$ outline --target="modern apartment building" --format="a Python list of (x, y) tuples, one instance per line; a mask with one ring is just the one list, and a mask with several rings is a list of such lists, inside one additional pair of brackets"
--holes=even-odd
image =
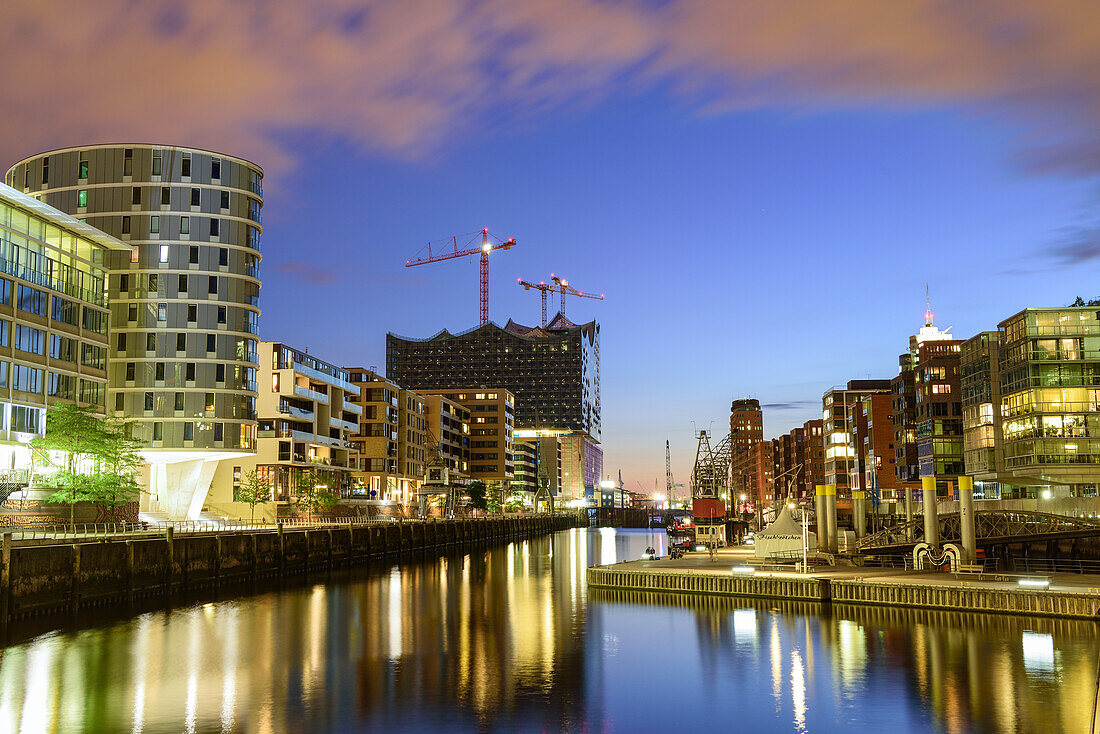
[(348, 372), (303, 351), (278, 342), (261, 342), (259, 346), (259, 368), (260, 386), (257, 404), (259, 423), (256, 455), (219, 463), (205, 507), (222, 515), (241, 516), (248, 514), (248, 509), (228, 503), (236, 502), (242, 479), (252, 470), (270, 485), (270, 499), (278, 503), (291, 503), (297, 498), (302, 480), (318, 482), (341, 497), (354, 496), (359, 480), (352, 475), (358, 468), (358, 454), (350, 438), (358, 429), (362, 408), (354, 401), (361, 389), (350, 382)]
[(533, 492), (536, 509), (548, 510), (558, 506), (559, 501), (564, 501), (563, 488), (563, 443), (560, 436), (570, 433), (564, 431), (556, 432), (551, 429), (540, 431), (529, 429), (517, 429), (514, 434), (516, 450), (515, 480), (512, 486), (521, 485), (525, 491)]
[(598, 444), (582, 432), (570, 432), (559, 437), (561, 456), (561, 491), (559, 500), (571, 506), (595, 505), (598, 495), (598, 485), (601, 480), (603, 468), (603, 452)]
[(880, 499), (893, 499), (896, 480), (894, 440), (893, 407), (894, 396), (888, 392), (867, 394), (860, 402), (850, 404), (848, 422), (855, 453), (851, 488), (866, 491), (869, 499), (877, 492)]
[(797, 501), (813, 497), (815, 485), (824, 483), (824, 453), (820, 420), (811, 420), (772, 441), (775, 458), (773, 475), (777, 491), (781, 491), (784, 497), (788, 494)]
[(26, 486), (32, 459), (26, 444), (45, 430), (44, 408), (58, 400), (93, 406), (103, 414), (107, 400), (107, 358), (109, 315), (106, 264), (113, 252), (129, 253), (129, 245), (10, 187), (0, 184), (0, 387), (0, 469), (9, 488), (14, 484)]
[(469, 478), (483, 481), (493, 490), (503, 492), (509, 490), (515, 477), (514, 454), (514, 411), (515, 399), (511, 392), (501, 388), (454, 390), (422, 390), (418, 392), (426, 399), (434, 395), (443, 397), (466, 408), (470, 416)]
[(444, 330), (427, 339), (407, 339), (390, 333), (387, 337), (387, 377), (408, 388), (421, 391), (484, 389), (506, 389), (515, 396), (516, 427), (528, 429), (561, 429), (584, 433), (598, 444), (601, 436), (599, 340), (599, 325), (595, 322), (577, 325), (558, 315), (546, 328), (526, 326), (510, 321), (503, 328), (491, 322), (458, 334)]
[(58, 149), (18, 161), (7, 173), (8, 184), (107, 233), (131, 247), (109, 250), (106, 261), (112, 335), (108, 358), (108, 410), (134, 421), (134, 435), (145, 444), (143, 455), (148, 463), (143, 509), (164, 512), (172, 519), (198, 515), (220, 460), (246, 458), (256, 451), (257, 344), (262, 187), (262, 169), (241, 158), (193, 148), (143, 144), (110, 144)]
[[(960, 351), (960, 381), (962, 393), (964, 465), (967, 474), (974, 478), (974, 494), (977, 499), (1001, 499), (1001, 480), (1009, 478), (1005, 475), (1003, 426), (1000, 383), (1000, 339), (998, 331), (985, 331), (963, 342)], [(1015, 492), (1009, 487), (1010, 495)]]
[(999, 341), (999, 397), (1002, 421), (1004, 481), (1021, 488), (1030, 497), (1046, 491), (1056, 496), (1096, 496), (1100, 464), (1100, 311), (1096, 307), (1028, 308), (999, 323)]
[(351, 398), (363, 409), (358, 432), (352, 437), (360, 456), (359, 477), (363, 483), (362, 497), (410, 506), (414, 503), (425, 474), (425, 460), (428, 443), (425, 396), (407, 389), (369, 369), (348, 367), (349, 381), (360, 388), (359, 396)]
[(762, 411), (758, 399), (736, 399), (731, 404), (730, 431), (731, 453), (731, 491), (736, 495), (745, 494), (757, 501), (762, 500), (765, 494), (758, 472), (760, 458), (755, 452), (755, 447), (763, 441)]
[(471, 413), (466, 407), (441, 395), (423, 395), (424, 400), (429, 446), (429, 451), (424, 461), (431, 467), (441, 466), (446, 468), (450, 482), (454, 484), (464, 484), (470, 473), (470, 427)]
[(822, 429), (824, 445), (824, 484), (836, 486), (838, 499), (851, 497), (851, 478), (855, 468), (856, 451), (853, 442), (850, 421), (852, 406), (858, 405), (870, 394), (888, 392), (890, 388), (890, 380), (852, 380), (844, 387), (833, 387), (825, 393), (822, 400), (823, 407)]

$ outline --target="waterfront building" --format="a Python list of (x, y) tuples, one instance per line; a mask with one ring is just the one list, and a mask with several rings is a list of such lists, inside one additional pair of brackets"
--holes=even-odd
[(111, 312), (107, 407), (114, 415), (133, 420), (133, 435), (144, 444), (145, 472), (142, 508), (175, 519), (198, 516), (220, 460), (248, 458), (256, 449), (257, 344), (262, 187), (262, 169), (245, 159), (195, 148), (142, 144), (112, 144), (65, 148), (35, 155), (18, 162), (7, 172), (7, 182), (31, 196), (84, 221), (130, 247), (110, 250), (105, 261)]
[[(465, 484), (469, 475), (470, 447), (470, 411), (460, 403), (448, 399), (442, 395), (423, 395), (429, 450), (425, 460), (429, 467), (429, 475), (435, 466), (446, 468), (450, 483), (458, 485)], [(435, 477), (428, 477), (433, 481), (442, 479), (442, 475)]]
[[(1020, 489), (1014, 494), (1027, 497), (1096, 496), (1100, 470), (1100, 311), (1095, 307), (1069, 307), (1061, 308), (1028, 308), (999, 323), (996, 351), (999, 363), (999, 397), (1002, 425), (1004, 468), (997, 478)], [(988, 421), (988, 415), (971, 422), (972, 429)], [(988, 466), (981, 473), (988, 476)]]
[[(758, 508), (772, 506), (782, 498), (782, 491), (774, 481), (774, 467), (775, 457), (772, 442), (761, 440), (753, 445), (748, 453), (750, 466), (748, 473), (751, 478), (749, 495)], [(735, 489), (730, 490), (736, 494)]]
[(251, 509), (238, 503), (238, 493), (243, 479), (254, 470), (270, 487), (268, 499), (276, 503), (290, 504), (296, 500), (300, 484), (307, 477), (342, 497), (352, 496), (358, 482), (351, 473), (358, 468), (358, 455), (350, 438), (358, 429), (362, 410), (353, 400), (360, 388), (350, 382), (348, 372), (303, 351), (278, 342), (261, 342), (259, 346), (259, 376), (257, 452), (253, 455), (219, 463), (205, 508), (224, 516), (249, 516)]
[(823, 472), (824, 451), (821, 436), (821, 420), (812, 420), (775, 439), (773, 445), (775, 456), (773, 475), (778, 491), (784, 496), (791, 496), (796, 502), (813, 497), (815, 485), (824, 483)]
[(840, 498), (851, 499), (851, 479), (855, 466), (856, 453), (850, 425), (851, 407), (860, 404), (869, 394), (890, 392), (890, 380), (852, 380), (844, 387), (834, 387), (825, 392), (822, 399), (823, 408), (822, 429), (824, 448), (824, 484), (836, 486), (838, 502)]
[(801, 429), (801, 440), (796, 443), (796, 461), (804, 467), (802, 471), (801, 494), (802, 498), (806, 499), (813, 498), (816, 486), (825, 484), (824, 464), (823, 422), (817, 418), (804, 423)]
[(514, 395), (516, 427), (535, 429), (560, 429), (584, 433), (598, 444), (601, 435), (599, 343), (599, 325), (594, 321), (579, 326), (558, 315), (546, 328), (525, 326), (509, 320), (503, 328), (491, 322), (458, 334), (444, 330), (427, 339), (410, 339), (387, 334), (387, 377), (408, 388), (423, 391), (489, 389), (507, 390)]
[(763, 417), (759, 401), (755, 399), (738, 399), (731, 402), (730, 431), (731, 457), (731, 491), (735, 495), (745, 494), (756, 502), (762, 501), (771, 492), (764, 487), (769, 486), (762, 478), (758, 469), (761, 460), (754, 448), (763, 441)]
[(600, 446), (583, 432), (570, 432), (559, 437), (561, 461), (561, 487), (560, 500), (569, 506), (595, 505), (596, 501), (596, 490), (600, 481), (603, 468), (603, 452)]
[(561, 437), (569, 432), (556, 432), (549, 428), (541, 431), (529, 429), (518, 429), (514, 432), (516, 452), (516, 483), (522, 484), (526, 491), (534, 492), (533, 498), (537, 510), (551, 510), (562, 499), (563, 468), (563, 444)]
[(896, 479), (896, 456), (894, 448), (895, 434), (893, 420), (893, 395), (888, 392), (867, 394), (863, 399), (850, 405), (848, 423), (855, 452), (851, 489), (867, 491), (866, 498), (870, 500), (877, 491), (879, 499), (895, 499)]
[[(999, 331), (984, 331), (965, 341), (960, 348), (960, 380), (962, 393), (964, 465), (966, 473), (974, 478), (974, 496), (978, 499), (1000, 499), (1002, 495), (1002, 481), (1007, 479), (1004, 462), (1004, 440), (1001, 397)], [(1005, 496), (1015, 496), (1019, 490), (1005, 484)]]
[(351, 438), (359, 454), (359, 470), (356, 475), (362, 482), (363, 498), (410, 506), (415, 500), (424, 476), (425, 449), (428, 443), (424, 395), (403, 388), (395, 382), (365, 368), (347, 368), (349, 381), (359, 387), (359, 395), (350, 397), (362, 410), (359, 429)]
[(461, 405), (469, 411), (470, 418), (469, 465), (470, 479), (483, 481), (491, 490), (504, 495), (510, 489), (515, 477), (514, 446), (514, 395), (504, 388), (453, 390), (424, 390), (418, 391), (425, 399), (436, 395)]
[(45, 408), (58, 400), (94, 407), (98, 413), (105, 415), (108, 389), (107, 354), (110, 322), (107, 263), (112, 253), (129, 254), (130, 245), (10, 187), (0, 184), (0, 389), (0, 474), (7, 490), (28, 484), (31, 458), (27, 442), (45, 433)]

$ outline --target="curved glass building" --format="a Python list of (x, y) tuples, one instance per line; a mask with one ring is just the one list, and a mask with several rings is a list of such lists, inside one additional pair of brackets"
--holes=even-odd
[(109, 251), (107, 260), (111, 326), (107, 410), (134, 420), (134, 435), (147, 445), (149, 495), (142, 508), (177, 518), (199, 514), (218, 460), (254, 453), (256, 432), (256, 388), (262, 168), (243, 159), (195, 148), (144, 144), (111, 144), (68, 148), (42, 153), (17, 162), (7, 173), (7, 184), (130, 245), (129, 251)]

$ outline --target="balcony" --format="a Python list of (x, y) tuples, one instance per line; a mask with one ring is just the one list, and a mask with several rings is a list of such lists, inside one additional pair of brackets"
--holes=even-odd
[(296, 362), (293, 362), (292, 369), (296, 372), (313, 380), (331, 385), (358, 395), (359, 387), (345, 380)]
[(357, 432), (359, 427), (358, 424), (333, 417), (334, 418), (330, 418), (330, 425), (335, 428), (340, 428), (352, 432)]
[(299, 419), (312, 421), (315, 417), (314, 411), (304, 409), (289, 405), (280, 405), (278, 409), (280, 413), (292, 416)]
[(345, 398), (343, 402), (343, 410), (349, 412), (362, 416), (363, 412), (363, 408), (355, 403), (349, 401)]
[(328, 396), (323, 393), (305, 387), (294, 385), (294, 394), (326, 405), (330, 402)]

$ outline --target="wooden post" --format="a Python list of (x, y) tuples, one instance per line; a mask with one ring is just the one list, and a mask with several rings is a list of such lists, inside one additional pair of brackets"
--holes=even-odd
[(3, 566), (0, 570), (0, 624), (6, 624), (9, 619), (12, 605), (11, 601), (12, 587), (11, 566), (12, 532), (4, 532), (0, 551), (0, 562)]
[(71, 610), (74, 614), (78, 612), (79, 606), (79, 596), (80, 586), (79, 582), (80, 566), (80, 546), (75, 543), (72, 547), (71, 589), (70, 592), (70, 604)]
[(278, 560), (280, 577), (284, 577), (286, 573), (284, 535), (284, 530), (283, 525), (280, 521), (277, 526), (278, 540), (277, 538), (278, 550)]
[(174, 530), (172, 526), (168, 526), (166, 533), (166, 565), (164, 571), (164, 579), (165, 593), (170, 597), (172, 592), (174, 568)]
[(133, 542), (129, 539), (125, 540), (126, 556), (126, 580), (125, 578), (127, 603), (130, 604), (133, 602), (134, 588), (134, 570), (135, 564)]

